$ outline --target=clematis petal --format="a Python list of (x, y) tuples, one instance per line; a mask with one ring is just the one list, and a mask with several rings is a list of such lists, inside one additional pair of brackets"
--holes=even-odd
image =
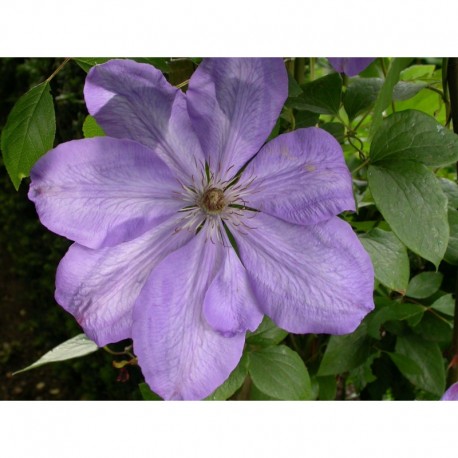
[(226, 180), (234, 176), (249, 159), (256, 154), (271, 132), (279, 115), (287, 95), (287, 74), (283, 61), (279, 59), (206, 59), (199, 66), (191, 78), (186, 96), (191, 120), (202, 146), (207, 161), (216, 177)]
[(337, 217), (313, 226), (301, 226), (288, 223), (274, 217), (261, 213), (256, 213), (249, 223), (251, 228), (242, 233), (237, 228), (229, 226), (237, 242), (241, 259), (248, 273), (254, 292), (263, 311), (280, 327), (294, 333), (322, 333), (343, 334), (352, 332), (359, 324), (364, 316), (374, 308), (372, 296), (374, 281), (373, 268), (369, 257), (349, 225)]
[(219, 270), (209, 287), (205, 296), (203, 307), (205, 317), (209, 323), (215, 330), (220, 332), (224, 335), (229, 336), (249, 330), (252, 331), (256, 330), (263, 318), (263, 314), (259, 308), (257, 301), (251, 289), (246, 271), (230, 244), (229, 240), (226, 241), (228, 247), (225, 258), (221, 265)]
[(157, 266), (149, 278), (135, 304), (133, 331), (134, 349), (146, 380), (152, 389), (165, 399), (200, 399), (207, 396), (226, 380), (241, 358), (245, 336), (244, 332), (227, 338), (212, 329), (202, 314), (202, 309), (206, 291), (213, 280), (224, 256), (224, 246), (207, 241), (204, 228), (186, 245), (173, 253)]
[(72, 141), (62, 144), (49, 152), (38, 161), (31, 171), (31, 183), (28, 196), (34, 202), (41, 221), (48, 229), (90, 248), (110, 246), (135, 238), (157, 223), (179, 210), (182, 204), (175, 196), (180, 187), (170, 170), (151, 150), (133, 141), (101, 137)]
[(444, 394), (441, 400), (450, 401), (458, 401), (458, 382), (450, 386)]
[(133, 306), (150, 272), (164, 257), (184, 244), (194, 235), (186, 231), (174, 232), (180, 219), (173, 217), (134, 240), (116, 246), (93, 250), (74, 243), (59, 264), (56, 280), (56, 301), (66, 310), (72, 314), (83, 328), (86, 334), (100, 346), (131, 337), (132, 315)]
[(188, 184), (190, 179), (201, 169), (204, 159), (199, 142), (192, 128), (187, 111), (185, 96), (182, 91), (170, 85), (159, 70), (150, 65), (138, 63), (130, 60), (111, 60), (104, 64), (95, 66), (89, 71), (84, 88), (85, 101), (89, 111), (102, 127), (107, 135), (118, 138), (128, 138), (139, 142), (156, 151), (163, 160)]
[(248, 165), (240, 179), (246, 182), (252, 180), (250, 191), (244, 199), (248, 206), (290, 222), (301, 224), (315, 224), (347, 210), (355, 211), (355, 201), (353, 196), (351, 175), (345, 163), (342, 149), (334, 137), (322, 129), (312, 127), (281, 135), (268, 143)]
[(360, 73), (372, 63), (376, 58), (347, 58), (328, 58), (328, 60), (332, 66), (337, 72), (344, 73), (348, 76), (352, 77)]

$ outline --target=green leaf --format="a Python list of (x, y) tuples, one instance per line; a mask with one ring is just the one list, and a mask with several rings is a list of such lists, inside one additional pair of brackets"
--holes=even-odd
[(300, 86), (292, 75), (288, 72), (288, 97), (293, 98), (297, 97), (298, 96), (303, 92)]
[(438, 266), (446, 251), (449, 235), (449, 229), (447, 217), (447, 200), (435, 176), (425, 165), (410, 161), (384, 161), (368, 167), (368, 183), (376, 205), (394, 232), (403, 243), (414, 252)]
[(441, 343), (448, 347), (451, 343), (452, 337), (452, 325), (441, 317), (438, 316), (431, 313), (425, 313), (420, 323), (413, 327), (413, 331), (423, 339), (429, 341)]
[(101, 136), (105, 136), (105, 134), (103, 130), (98, 124), (95, 119), (95, 118), (90, 115), (88, 115), (85, 119), (85, 120), (82, 127), (84, 137), (89, 138)]
[(448, 263), (454, 265), (458, 265), (458, 211), (454, 209), (449, 207), (448, 212), (448, 220), (450, 231), (450, 235), (446, 251), (444, 258)]
[(15, 375), (41, 366), (50, 363), (63, 361), (79, 357), (81, 357), (99, 350), (97, 344), (87, 338), (85, 334), (80, 334), (57, 346), (53, 349), (44, 355), (34, 363), (27, 367), (13, 373)]
[(373, 139), (370, 150), (371, 163), (375, 163), (388, 159), (411, 160), (420, 162), (426, 165), (440, 167), (456, 162), (458, 158), (458, 136), (440, 124), (432, 117), (415, 110), (407, 110), (395, 113), (385, 119)]
[(458, 209), (458, 184), (451, 180), (444, 178), (438, 178), (442, 189), (448, 199), (448, 206), (454, 209)]
[(402, 374), (408, 379), (421, 377), (422, 373), (421, 367), (417, 363), (407, 356), (397, 353), (387, 352), (387, 353), (393, 362), (397, 367)]
[(366, 111), (375, 103), (378, 94), (383, 84), (383, 80), (380, 78), (361, 78), (357, 77), (351, 79), (343, 100), (345, 110), (350, 120), (353, 119), (361, 113)]
[(441, 285), (443, 278), (443, 274), (439, 272), (422, 272), (411, 279), (408, 286), (407, 290), (406, 295), (413, 298), (420, 299), (426, 298), (431, 296), (438, 291)]
[(423, 89), (413, 97), (405, 101), (396, 102), (396, 108), (397, 112), (400, 112), (408, 110), (417, 110), (433, 117), (441, 124), (445, 124), (446, 115), (445, 104), (442, 99), (441, 95), (428, 89)]
[(274, 401), (278, 401), (280, 399), (269, 396), (258, 389), (256, 385), (252, 384), (250, 390), (250, 400)]
[(248, 373), (248, 366), (249, 362), (248, 355), (244, 354), (237, 367), (233, 370), (228, 379), (209, 396), (205, 400), (225, 400), (231, 397), (243, 384)]
[(333, 73), (308, 83), (302, 85), (302, 94), (295, 98), (288, 101), (291, 107), (300, 110), (305, 110), (321, 114), (337, 114), (339, 110), (340, 106), (342, 87), (342, 80), (340, 74), (336, 73)]
[(318, 123), (319, 118), (319, 114), (310, 112), (311, 111), (299, 111), (294, 114), (295, 120), (295, 127), (296, 129), (314, 126)]
[(44, 82), (30, 90), (17, 101), (9, 115), (1, 136), (1, 146), (5, 166), (17, 191), (23, 178), (28, 176), (32, 167), (41, 156), (53, 147), (56, 127), (53, 99), (50, 93), (50, 87), (48, 82)]
[(427, 83), (419, 82), (409, 82), (399, 81), (394, 87), (392, 96), (394, 101), (402, 101), (410, 99), (427, 86)]
[(145, 383), (141, 383), (137, 386), (139, 386), (140, 392), (142, 396), (143, 400), (150, 401), (158, 401), (162, 400), (162, 398), (150, 389), (150, 387)]
[(408, 284), (409, 278), (409, 261), (406, 249), (404, 245), (393, 233), (376, 228), (365, 234), (359, 236), (361, 242), (370, 255), (375, 271), (375, 277), (382, 283), (389, 288), (400, 292), (404, 294)]
[(402, 303), (391, 301), (386, 305), (377, 309), (369, 315), (368, 320), (367, 318), (368, 324), (367, 330), (369, 335), (374, 338), (380, 340), (380, 329), (386, 322), (394, 320), (399, 321), (405, 320), (418, 315), (422, 316), (427, 308), (418, 304), (406, 303)]
[(339, 143), (344, 143), (345, 127), (342, 123), (336, 122), (328, 122), (330, 123), (325, 123), (320, 125), (320, 129), (321, 128), (331, 134)]
[(302, 360), (297, 353), (284, 345), (267, 347), (257, 352), (253, 352), (249, 354), (249, 372), (253, 382), (259, 390), (271, 397), (283, 400), (290, 400), (311, 399), (312, 395), (311, 383), (308, 372)]
[(453, 317), (454, 315), (455, 305), (455, 301), (452, 294), (445, 294), (435, 301), (430, 307), (446, 315)]
[(102, 64), (108, 61), (113, 58), (105, 58), (101, 57), (97, 58), (89, 57), (83, 57), (79, 58), (74, 58), (73, 60), (86, 72), (87, 72), (94, 66), (98, 64)]
[(374, 107), (373, 114), (372, 124), (370, 132), (370, 136), (372, 137), (379, 127), (382, 122), (383, 116), (383, 111), (391, 104), (394, 87), (399, 80), (400, 72), (410, 63), (411, 59), (409, 58), (394, 58), (391, 62), (386, 78), (379, 93)]
[[(373, 106), (376, 101), (384, 82), (382, 78), (361, 78), (357, 77), (351, 79), (346, 93), (344, 97), (344, 106), (350, 120), (354, 119), (358, 115), (369, 110)], [(410, 82), (398, 81), (393, 89), (392, 99), (396, 101), (401, 101), (406, 100), (414, 96), (420, 91), (426, 87), (428, 83), (416, 82)]]
[(169, 66), (168, 59), (164, 58), (153, 58), (149, 57), (151, 58), (133, 58), (136, 62), (149, 64), (153, 66), (159, 70), (164, 73), (168, 73), (170, 70)]
[(367, 328), (364, 322), (351, 334), (339, 336), (331, 336), (317, 374), (319, 376), (337, 375), (353, 369), (364, 363), (370, 353), (370, 346), (367, 334)]
[(420, 368), (420, 372), (411, 368), (401, 367), (397, 366), (411, 383), (419, 388), (440, 396), (445, 392), (445, 374), (444, 361), (438, 344), (426, 341), (422, 338), (413, 334), (405, 336), (398, 336), (396, 344), (396, 353), (404, 356), (414, 363)]
[(372, 371), (372, 365), (375, 359), (380, 357), (380, 352), (377, 352), (370, 355), (363, 364), (352, 370), (349, 375), (347, 382), (353, 384), (358, 392), (362, 391), (366, 387), (368, 383), (374, 382), (377, 378)]
[(319, 393), (318, 398), (321, 400), (335, 400), (336, 396), (337, 389), (336, 376), (325, 376), (321, 377), (315, 377), (319, 385)]
[(288, 334), (288, 332), (276, 326), (270, 318), (266, 316), (264, 316), (263, 320), (257, 329), (253, 332), (248, 332), (246, 340), (248, 344), (256, 345), (265, 346), (275, 345), (281, 342)]
[(400, 75), (400, 79), (406, 81), (416, 80), (424, 78), (428, 79), (431, 78), (435, 69), (435, 65), (412, 65), (402, 71)]

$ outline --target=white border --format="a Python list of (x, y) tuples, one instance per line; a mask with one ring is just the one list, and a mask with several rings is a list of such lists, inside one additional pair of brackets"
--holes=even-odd
[(458, 55), (456, 1), (443, 0), (439, 3), (428, 0), (409, 0), (377, 2), (365, 0), (287, 0), (283, 3), (276, 0), (233, 0), (226, 2), (215, 0), (39, 0), (17, 0), (0, 3), (0, 56), (36, 57), (41, 56), (160, 56), (345, 56), (429, 56)]

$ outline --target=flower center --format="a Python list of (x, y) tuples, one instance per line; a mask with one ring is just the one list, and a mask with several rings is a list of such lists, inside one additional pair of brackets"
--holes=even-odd
[(215, 215), (220, 213), (223, 211), (227, 204), (224, 194), (222, 190), (217, 188), (211, 188), (205, 191), (200, 200), (200, 205), (203, 210), (207, 213), (211, 215)]

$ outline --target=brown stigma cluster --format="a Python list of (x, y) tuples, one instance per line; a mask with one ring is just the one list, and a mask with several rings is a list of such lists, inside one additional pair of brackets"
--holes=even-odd
[(211, 215), (216, 215), (222, 212), (227, 205), (227, 202), (225, 198), (224, 193), (221, 189), (215, 188), (210, 188), (205, 191), (200, 200), (200, 205), (203, 210), (207, 213)]

